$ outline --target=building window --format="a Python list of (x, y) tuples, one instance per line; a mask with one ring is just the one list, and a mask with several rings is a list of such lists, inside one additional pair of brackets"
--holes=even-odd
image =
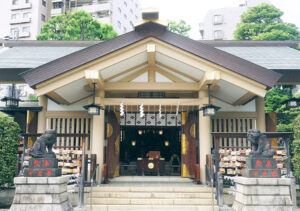
[(12, 14), (11, 17), (12, 21), (13, 20), (19, 19), (19, 14)]
[(223, 39), (223, 31), (221, 30), (215, 30), (214, 33), (214, 39)]
[(125, 27), (123, 27), (123, 32), (126, 33), (127, 32), (127, 28)]
[(131, 9), (130, 8), (130, 13), (133, 14), (133, 10)]
[(127, 19), (127, 15), (125, 13), (124, 15), (124, 19), (126, 20)]
[(134, 27), (134, 25), (132, 21), (130, 21), (130, 25), (131, 25), (133, 29)]
[(12, 4), (15, 5), (19, 4), (19, 0), (12, 0)]
[(31, 0), (27, 0), (24, 2), (28, 3), (31, 3)]
[(22, 32), (30, 32), (30, 26), (27, 26), (22, 28)]
[(41, 14), (41, 19), (44, 23), (46, 20), (45, 15), (43, 14)]
[(55, 2), (54, 1), (53, 6), (54, 9), (61, 8), (63, 7), (63, 3), (61, 2)]
[(120, 8), (118, 8), (118, 12), (121, 13), (122, 12)]
[(42, 4), (45, 8), (46, 6), (46, 1), (44, 0), (42, 0)]
[(23, 13), (23, 18), (31, 18), (31, 13), (29, 12), (25, 13)]
[(136, 14), (135, 17), (136, 21), (138, 18)]
[(127, 3), (128, 2), (124, 1), (124, 6), (127, 7)]
[(121, 22), (119, 20), (117, 23), (119, 28), (121, 28)]
[(220, 24), (224, 23), (223, 22), (223, 16), (221, 15), (214, 15), (214, 23), (215, 25)]
[(10, 30), (11, 34), (13, 34), (18, 31), (18, 28), (11, 28)]
[(136, 3), (135, 2), (135, 7), (138, 8), (138, 4)]

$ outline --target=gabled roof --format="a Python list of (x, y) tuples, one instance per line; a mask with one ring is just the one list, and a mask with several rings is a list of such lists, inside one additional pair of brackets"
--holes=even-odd
[(164, 27), (152, 21), (138, 27), (133, 31), (104, 42), (99, 43), (89, 47), (65, 56), (38, 67), (22, 73), (22, 76), (30, 86), (34, 87), (34, 86), (47, 80), (55, 77), (68, 71), (97, 59), (135, 43), (150, 37), (152, 37), (174, 46), (185, 51), (216, 64), (228, 69), (243, 76), (253, 80), (269, 87), (273, 86), (282, 75), (240, 58), (215, 48), (191, 39), (184, 37), (169, 31)]

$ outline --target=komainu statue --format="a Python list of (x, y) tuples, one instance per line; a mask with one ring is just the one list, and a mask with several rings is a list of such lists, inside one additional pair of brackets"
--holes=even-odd
[(251, 153), (250, 151), (250, 156), (261, 156), (268, 157), (272, 158), (275, 153), (275, 151), (274, 150), (270, 148), (270, 144), (266, 136), (267, 135), (262, 134), (259, 130), (255, 129), (252, 129), (248, 131), (247, 135), (247, 139), (251, 141), (251, 143), (254, 147), (254, 149)]
[[(46, 130), (35, 142), (33, 146), (29, 150), (29, 155), (30, 155), (34, 158), (56, 158), (56, 156), (54, 152), (52, 151), (52, 147), (56, 140), (57, 135), (56, 130)], [(46, 149), (47, 147), (47, 151)]]

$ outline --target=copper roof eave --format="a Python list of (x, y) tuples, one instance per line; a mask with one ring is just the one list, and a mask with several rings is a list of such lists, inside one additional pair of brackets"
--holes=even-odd
[(184, 37), (169, 31), (160, 25), (152, 22), (148, 22), (143, 25), (136, 28), (136, 30), (119, 36), (110, 40), (105, 41), (91, 46), (73, 53), (60, 58), (38, 67), (20, 74), (30, 86), (34, 87), (38, 84), (64, 73), (77, 67), (116, 51), (149, 37), (153, 37), (190, 53), (207, 60), (232, 71), (257, 82), (266, 86), (271, 87), (280, 79), (282, 75), (276, 72), (267, 69), (233, 55), (197, 41)]

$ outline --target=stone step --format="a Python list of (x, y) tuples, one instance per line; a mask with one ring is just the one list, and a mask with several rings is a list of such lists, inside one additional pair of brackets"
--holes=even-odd
[(111, 181), (112, 183), (119, 182), (163, 182), (168, 182), (185, 183), (192, 183), (193, 181), (193, 179), (188, 178), (184, 178), (176, 176), (124, 176), (120, 177), (112, 178)]
[(86, 209), (86, 210), (95, 211), (217, 211), (220, 209), (215, 204), (214, 208), (212, 205), (208, 206), (199, 206), (183, 205), (185, 206), (175, 205), (172, 206), (168, 205), (159, 205), (155, 206), (149, 205), (92, 205), (91, 207), (87, 204)]
[[(146, 198), (148, 199), (142, 198), (93, 198), (92, 199), (88, 199), (87, 202), (88, 204), (97, 205), (156, 205), (154, 206), (161, 205), (205, 205), (207, 206), (212, 205), (212, 199), (158, 199)], [(214, 200), (215, 205), (216, 204), (216, 200)]]
[(193, 198), (210, 199), (213, 197), (211, 193), (203, 192), (205, 193), (196, 193), (194, 192), (190, 193), (186, 192), (182, 193), (174, 192), (93, 192), (91, 196), (89, 197), (96, 198), (148, 198), (169, 199), (167, 198), (172, 199), (183, 198), (188, 199)]
[(125, 187), (119, 186), (110, 186), (102, 185), (104, 186), (94, 187), (92, 189), (93, 192), (148, 192), (146, 193), (153, 192), (165, 192), (192, 193), (211, 193), (211, 188), (203, 186), (197, 186), (199, 185), (184, 187), (186, 186), (182, 186), (174, 187), (170, 186), (166, 187), (162, 185), (157, 187), (150, 186), (145, 187), (139, 186), (134, 187), (130, 186), (123, 186)]

